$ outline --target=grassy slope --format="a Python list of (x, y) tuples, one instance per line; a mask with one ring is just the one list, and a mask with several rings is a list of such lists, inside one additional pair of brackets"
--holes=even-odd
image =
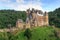
[[(38, 27), (31, 30), (32, 31), (32, 35), (31, 40), (40, 40), (38, 39), (43, 40), (56, 40), (56, 38), (54, 34), (54, 29), (51, 27), (39, 27), (41, 28)], [(26, 40), (26, 39), (23, 34), (23, 32), (19, 33), (20, 36), (19, 37), (20, 40)]]
[(41, 27), (43, 28), (37, 28), (33, 30), (32, 35), (33, 33), (32, 40), (39, 40), (37, 39), (46, 40), (55, 40), (56, 38), (54, 35), (53, 31), (55, 30), (50, 27), (43, 27), (45, 28)]
[[(54, 34), (54, 29), (51, 27), (39, 27), (41, 28), (38, 27), (36, 28), (31, 29), (32, 35), (31, 40), (40, 40), (38, 39), (43, 40), (56, 40), (56, 38)], [(19, 32), (12, 37), (13, 40), (26, 40), (26, 37), (24, 37), (24, 31), (21, 31)], [(0, 33), (0, 35), (3, 34), (1, 33)], [(10, 35), (10, 34), (9, 33), (9, 35)], [(1, 36), (0, 36), (0, 37), (1, 37)]]

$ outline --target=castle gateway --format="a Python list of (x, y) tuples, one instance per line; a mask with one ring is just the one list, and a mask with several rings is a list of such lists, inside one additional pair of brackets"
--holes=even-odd
[(37, 10), (33, 9), (32, 10), (28, 9), (26, 12), (27, 15), (26, 22), (22, 22), (24, 21), (20, 19), (18, 19), (16, 23), (16, 27), (21, 28), (29, 28), (33, 27), (42, 26), (47, 25), (45, 26), (49, 25), (48, 18), (48, 13), (47, 12), (43, 13), (41, 10)]

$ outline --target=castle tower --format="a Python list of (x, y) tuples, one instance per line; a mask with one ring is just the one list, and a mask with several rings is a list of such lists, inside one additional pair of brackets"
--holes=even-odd
[(32, 10), (29, 9), (26, 11), (27, 15), (26, 24), (30, 25), (27, 27), (32, 27), (37, 26), (36, 15), (36, 13), (34, 9), (32, 7)]
[(33, 27), (37, 26), (37, 11), (32, 8), (31, 15), (32, 13), (32, 25)]
[(48, 14), (46, 11), (44, 14), (44, 25), (49, 25)]
[(40, 10), (38, 10), (37, 15), (38, 26), (43, 26), (44, 24), (43, 19), (44, 21), (43, 16), (43, 12)]
[(29, 19), (30, 14), (30, 10), (29, 8), (26, 12), (27, 16), (26, 21), (26, 28), (30, 28), (30, 17)]
[(16, 23), (16, 27), (22, 29), (23, 29), (23, 26), (24, 24), (22, 19), (18, 19)]

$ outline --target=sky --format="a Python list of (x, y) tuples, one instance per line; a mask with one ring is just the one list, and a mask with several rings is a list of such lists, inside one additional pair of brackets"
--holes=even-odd
[(60, 0), (0, 0), (0, 10), (4, 9), (8, 9), (20, 11), (24, 11), (25, 9), (25, 12), (28, 8), (33, 9), (31, 8), (38, 9), (44, 11), (51, 11), (55, 10), (55, 9), (60, 7)]

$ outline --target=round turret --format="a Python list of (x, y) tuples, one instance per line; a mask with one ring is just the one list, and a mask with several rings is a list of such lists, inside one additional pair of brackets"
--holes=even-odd
[(49, 25), (48, 18), (48, 13), (46, 11), (44, 14), (44, 19), (45, 25)]

